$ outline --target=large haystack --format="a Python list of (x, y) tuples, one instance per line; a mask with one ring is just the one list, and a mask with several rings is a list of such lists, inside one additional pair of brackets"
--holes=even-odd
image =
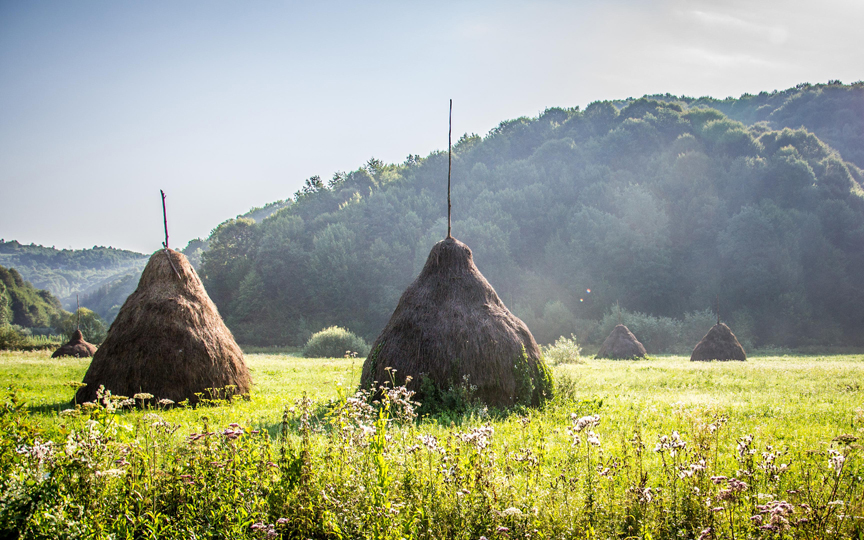
[(647, 354), (643, 345), (626, 326), (622, 324), (618, 324), (603, 343), (595, 358), (625, 359), (644, 358)]
[(170, 250), (160, 250), (152, 255), (142, 274), (136, 291), (128, 297), (108, 331), (106, 339), (97, 351), (83, 380), (88, 385), (79, 390), (75, 398), (78, 403), (94, 400), (99, 386), (103, 385), (115, 395), (133, 396), (137, 393), (150, 393), (157, 399), (168, 399), (178, 402), (188, 399), (192, 404), (198, 400), (196, 393), (209, 397), (207, 390), (233, 386), (229, 393), (244, 394), (250, 392), (251, 380), (240, 349), (206, 292), (196, 272), (183, 254)]
[(691, 357), (691, 361), (710, 361), (714, 360), (723, 361), (735, 360), (736, 361), (746, 361), (746, 355), (744, 349), (730, 329), (723, 323), (718, 323), (709, 330), (709, 331), (696, 346), (693, 351)]
[(60, 347), (52, 354), (52, 358), (55, 358), (67, 356), (81, 358), (92, 357), (98, 348), (94, 345), (85, 341), (83, 335), (79, 329), (76, 329), (69, 341)]
[[(541, 358), (540, 350), (526, 325), (509, 311), (475, 265), (470, 248), (451, 236), (433, 246), (422, 272), (405, 291), (387, 325), (375, 341), (364, 364), (361, 379), (364, 386), (391, 381), (386, 368), (396, 369), (396, 383), (403, 384), (407, 375), (413, 378), (408, 387), (419, 392), (422, 380), (427, 377), (441, 390), (462, 384), (466, 375), (469, 384), (477, 387), (475, 396), (490, 406), (507, 407), (518, 403), (537, 404), (551, 394), (551, 377)], [(417, 395), (421, 402), (425, 396)]]

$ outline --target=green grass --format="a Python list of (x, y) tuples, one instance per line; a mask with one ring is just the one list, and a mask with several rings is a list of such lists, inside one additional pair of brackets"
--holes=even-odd
[[(517, 538), (730, 538), (844, 538), (864, 534), (862, 468), (858, 444), (853, 438), (864, 432), (864, 355), (751, 357), (746, 363), (692, 363), (685, 357), (667, 356), (638, 361), (593, 360), (554, 367), (560, 395), (542, 410), (485, 411), (479, 407), (460, 417), (439, 417), (406, 423), (386, 420), (397, 413), (398, 402), (381, 418), (339, 398), (357, 386), (363, 359), (309, 359), (281, 354), (251, 354), (246, 357), (255, 386), (250, 398), (218, 406), (158, 411), (160, 422), (152, 423), (152, 411), (89, 412), (76, 418), (61, 415), (75, 391), (65, 383), (82, 379), (88, 360), (50, 359), (48, 352), (0, 353), (0, 383), (17, 387), (26, 404), (15, 412), (7, 405), (3, 423), (6, 440), (54, 440), (58, 449), (94, 425), (111, 435), (87, 446), (92, 465), (84, 473), (68, 453), (54, 463), (58, 494), (43, 512), (8, 503), (34, 468), (12, 445), (3, 445), (0, 526), (10, 526), (10, 508), (18, 508), (34, 538), (51, 530), (49, 516), (85, 505), (89, 518), (68, 518), (65, 526), (118, 537), (263, 537), (271, 523), (273, 534), (288, 538)], [(128, 454), (130, 464), (122, 480), (103, 481), (92, 475)], [(789, 501), (795, 511), (785, 516), (776, 510), (774, 530), (760, 527), (751, 517), (771, 518), (770, 501)], [(579, 432), (580, 444), (573, 446), (572, 416), (600, 415), (599, 425)], [(711, 481), (717, 475), (740, 478), (750, 486), (744, 494), (724, 494), (726, 480)], [(219, 435), (232, 421), (259, 435), (224, 441)], [(674, 441), (675, 431), (686, 444), (683, 449), (654, 451), (663, 436)], [(217, 433), (205, 443), (187, 443), (186, 437), (205, 428)], [(65, 491), (59, 478), (86, 484), (87, 500), (77, 491)], [(790, 468), (774, 477), (768, 472), (774, 456)], [(444, 453), (427, 449), (419, 436), (433, 435)], [(209, 483), (205, 493), (185, 489), (189, 480)], [(839, 476), (827, 460), (845, 458)], [(596, 448), (586, 444), (589, 430), (601, 442)], [(705, 469), (686, 476), (703, 459)], [(208, 463), (234, 464), (212, 471)]]

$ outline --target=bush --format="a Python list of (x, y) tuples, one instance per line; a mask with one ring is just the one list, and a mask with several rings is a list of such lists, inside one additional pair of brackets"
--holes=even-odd
[(14, 350), (24, 342), (26, 338), (15, 326), (9, 325), (0, 325), (0, 350)]
[(580, 356), (581, 348), (577, 343), (576, 336), (572, 334), (570, 338), (562, 336), (557, 339), (553, 345), (542, 347), (543, 354), (547, 362), (552, 365), (576, 363), (584, 363)]
[(349, 354), (354, 353), (361, 358), (369, 354), (369, 347), (364, 339), (344, 328), (333, 326), (313, 334), (303, 349), (303, 356), (309, 358), (332, 358), (343, 357)]

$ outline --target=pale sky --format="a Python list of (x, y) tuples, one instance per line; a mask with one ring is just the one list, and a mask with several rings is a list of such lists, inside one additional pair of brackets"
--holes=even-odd
[(206, 237), (217, 224), (255, 206), (290, 197), (308, 177), (356, 169), (373, 156), (386, 162), (402, 162), (408, 156), (447, 148), (447, 99), (454, 99), (454, 140), (464, 132), (484, 135), (503, 120), (536, 115), (548, 107), (584, 106), (593, 101), (664, 93), (721, 98), (837, 79), (849, 84), (864, 78), (864, 2), (858, 0), (783, 1), (529, 1), (390, 2), (82, 1), (0, 1), (0, 238), (63, 248), (106, 245), (150, 253), (163, 241), (159, 188), (167, 191), (171, 247), (183, 247), (192, 237)]

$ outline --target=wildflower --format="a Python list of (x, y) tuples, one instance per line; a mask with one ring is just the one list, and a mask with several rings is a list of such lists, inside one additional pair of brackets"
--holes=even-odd
[[(790, 526), (788, 519), (794, 511), (794, 507), (785, 501), (779, 501), (775, 500), (763, 505), (759, 505), (756, 507), (760, 514), (750, 518), (755, 524), (759, 524), (761, 530), (767, 530), (777, 533), (788, 530)], [(765, 521), (767, 517), (767, 524)]]
[(490, 425), (486, 425), (478, 428), (473, 428), (469, 431), (464, 433), (457, 433), (456, 436), (464, 443), (470, 444), (472, 446), (478, 451), (482, 451), (490, 444), (491, 438), (494, 432), (494, 428)]
[(523, 514), (521, 510), (517, 508), (513, 507), (510, 507), (500, 512), (501, 517), (520, 516)]
[(144, 392), (146, 393), (138, 393), (134, 394), (133, 399), (138, 400), (148, 400), (153, 398), (154, 397), (152, 394), (148, 393)]
[(713, 530), (710, 526), (702, 531), (701, 532), (699, 537), (698, 540), (713, 540), (714, 538)]
[(658, 438), (658, 442), (653, 451), (660, 453), (669, 452), (670, 456), (674, 457), (678, 451), (686, 447), (686, 442), (682, 440), (678, 431), (673, 431), (671, 435), (662, 435)]
[(158, 404), (162, 406), (169, 406), (175, 404), (175, 402), (169, 399), (165, 398), (158, 400)]
[(828, 463), (830, 467), (834, 469), (835, 473), (839, 476), (843, 468), (844, 463), (847, 459), (841, 453), (832, 449), (828, 449), (829, 456)]
[(753, 439), (753, 435), (747, 435), (737, 440), (737, 452), (741, 458), (748, 454), (754, 454), (756, 451), (756, 449), (750, 449)]
[(430, 452), (439, 452), (443, 453), (446, 451), (439, 445), (436, 437), (431, 435), (421, 435), (417, 437)]
[(61, 417), (77, 417), (79, 412), (75, 409), (65, 409), (59, 413), (60, 418)]
[(279, 525), (284, 525), (288, 523), (288, 519), (286, 518), (282, 517), (278, 519), (277, 518), (276, 524)]
[(600, 421), (600, 415), (591, 415), (578, 418), (576, 414), (572, 412), (571, 416), (571, 420), (573, 420), (573, 424), (572, 429), (577, 432), (580, 432), (587, 428), (591, 427), (595, 427), (599, 425)]

